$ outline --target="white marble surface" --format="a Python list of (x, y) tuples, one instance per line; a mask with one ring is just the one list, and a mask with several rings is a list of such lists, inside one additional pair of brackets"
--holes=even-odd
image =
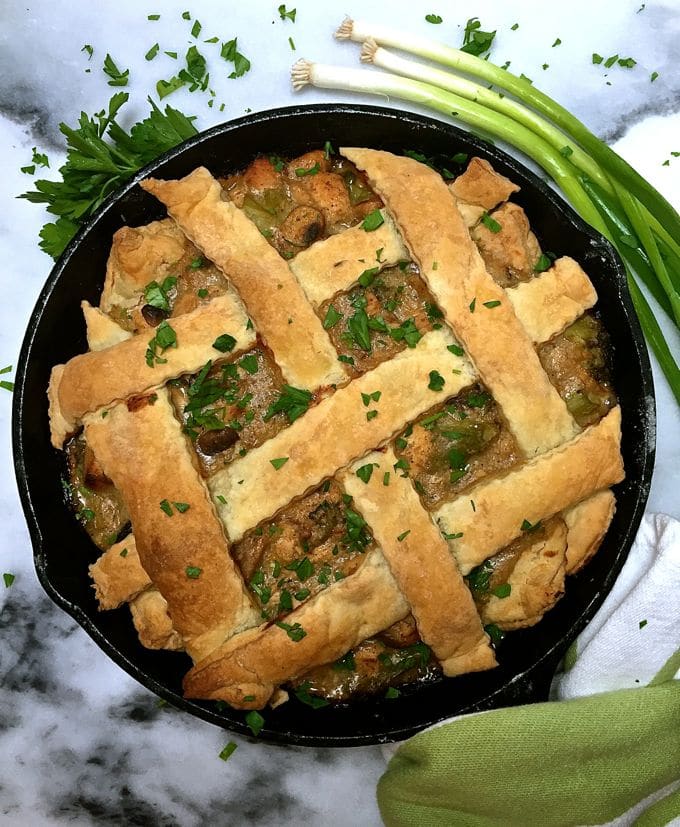
[[(58, 122), (74, 123), (81, 109), (91, 113), (103, 107), (112, 92), (100, 67), (108, 50), (121, 68), (130, 68), (130, 101), (121, 120), (126, 124), (147, 113), (146, 95), (153, 92), (157, 78), (171, 76), (175, 62), (163, 55), (147, 63), (143, 56), (154, 43), (183, 54), (189, 46), (191, 24), (180, 17), (186, 8), (203, 24), (200, 40), (217, 34), (223, 41), (238, 35), (240, 49), (253, 63), (247, 76), (233, 81), (210, 44), (199, 47), (211, 60), (211, 84), (226, 109), (207, 108), (207, 96), (177, 92), (166, 101), (197, 118), (199, 129), (253, 111), (289, 104), (362, 99), (348, 94), (312, 91), (294, 96), (289, 87), (288, 67), (299, 56), (354, 66), (358, 47), (334, 42), (330, 35), (345, 13), (379, 19), (459, 44), (465, 19), (478, 14), (486, 28), (499, 29), (492, 59), (527, 74), (608, 140), (680, 209), (680, 159), (669, 154), (680, 149), (680, 68), (677, 63), (680, 11), (679, 0), (649, 1), (641, 12), (639, 0), (572, 0), (567, 4), (548, 4), (540, 0), (462, 0), (456, 3), (375, 2), (296, 2), (297, 22), (279, 21), (276, 2), (220, 3), (211, 1), (90, 3), (78, 0), (5, 3), (0, 41), (0, 137), (3, 147), (0, 182), (0, 245), (3, 291), (0, 307), (0, 367), (15, 363), (28, 316), (52, 264), (35, 243), (45, 216), (40, 208), (14, 198), (32, 183), (18, 168), (29, 163), (33, 145), (48, 153), (52, 170), (64, 159)], [(5, 471), (0, 480), (0, 571), (17, 575), (10, 590), (0, 584), (0, 824), (198, 824), (380, 824), (373, 791), (384, 764), (378, 748), (333, 751), (270, 747), (235, 737), (240, 746), (226, 765), (217, 756), (230, 735), (174, 710), (157, 708), (155, 698), (112, 664), (79, 628), (44, 596), (34, 574), (30, 546), (11, 469), (10, 394), (0, 390), (0, 453)], [(657, 463), (649, 507), (680, 516), (677, 490), (680, 450), (678, 410), (660, 373), (655, 371), (659, 412)], [(633, 70), (592, 66), (591, 52), (634, 57), (639, 62)], [(436, 28), (423, 20), (427, 12), (441, 13), (445, 22)], [(80, 48), (87, 42), (95, 48), (91, 62)], [(680, 355), (679, 337), (672, 336), (674, 353)], [(158, 23), (146, 20), (150, 13), (161, 13)], [(655, 84), (650, 83), (650, 72), (660, 72)]]

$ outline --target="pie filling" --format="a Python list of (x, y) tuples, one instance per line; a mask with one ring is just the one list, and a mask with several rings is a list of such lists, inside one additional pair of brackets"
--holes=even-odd
[[(367, 512), (362, 512), (335, 477), (293, 497), (289, 504), (245, 533), (229, 550), (264, 625), (280, 623), (298, 608), (359, 570), (368, 553), (378, 549)], [(266, 443), (335, 391), (336, 385), (309, 389), (290, 385), (265, 341), (239, 352), (227, 330), (214, 345), (215, 355), (196, 373), (183, 375), (168, 382), (169, 399), (203, 480)], [(222, 196), (244, 212), (284, 260), (366, 221), (384, 206), (362, 170), (326, 148), (289, 161), (274, 156), (257, 158), (244, 172), (221, 179)], [(475, 512), (473, 489), (485, 481), (506, 475), (527, 461), (499, 405), (481, 379), (409, 422), (389, 443), (397, 459), (391, 471), (381, 472), (382, 484), (388, 489), (393, 475), (409, 479), (432, 520), (441, 506), (465, 495)], [(445, 328), (445, 314), (412, 260), (386, 261), (379, 247), (352, 284), (342, 286), (314, 309), (347, 373), (347, 383), (408, 349), (415, 349), (426, 333)], [(111, 255), (116, 264), (113, 286), (109, 285), (108, 316), (126, 331), (151, 336), (178, 316), (194, 311), (230, 289), (228, 277), (168, 220), (154, 224), (153, 238), (147, 228), (134, 229), (133, 254), (143, 261), (162, 261), (154, 272), (125, 281), (132, 268), (121, 242)], [(298, 695), (343, 702), (360, 695), (382, 693), (395, 698), (401, 686), (441, 675), (441, 667), (430, 646), (421, 640), (414, 615), (410, 614), (358, 643), (334, 662), (301, 671), (284, 683)], [(606, 333), (596, 313), (588, 311), (535, 349), (544, 371), (581, 430), (597, 424), (617, 404), (608, 371), (609, 351)], [(470, 232), (490, 277), (507, 290), (542, 276), (555, 256), (543, 253), (522, 209), (504, 193), (489, 211), (481, 199)], [(493, 644), (502, 638), (504, 621), (485, 623), (500, 602), (528, 587), (521, 561), (540, 554), (548, 572), (554, 537), (566, 537), (566, 523), (560, 515), (522, 525), (521, 535), (467, 574), (464, 580)], [(131, 530), (124, 498), (105, 473), (80, 432), (66, 442), (67, 495), (79, 519), (99, 550), (109, 549)], [(450, 188), (466, 195), (459, 205), (464, 216), (470, 212), (479, 162), (477, 158)], [(380, 415), (380, 389), (363, 400), (368, 420)], [(454, 332), (449, 352), (463, 358), (467, 357)], [(430, 373), (431, 390), (439, 390), (446, 379), (436, 371)], [(505, 629), (536, 622), (538, 617), (512, 618)], [(368, 484), (373, 469), (369, 462), (356, 472)], [(281, 324), (286, 324), (287, 307), (279, 307)], [(558, 566), (545, 577), (559, 577)], [(159, 249), (176, 250), (162, 258)], [(493, 312), (492, 300), (482, 312)], [(443, 531), (446, 542), (456, 537)], [(313, 447), (324, 451), (323, 441)]]

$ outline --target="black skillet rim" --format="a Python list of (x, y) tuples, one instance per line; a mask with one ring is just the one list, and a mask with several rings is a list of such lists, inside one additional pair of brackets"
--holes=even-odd
[[(642, 517), (649, 490), (654, 458), (654, 390), (647, 349), (625, 285), (625, 271), (615, 251), (599, 234), (587, 225), (551, 188), (517, 160), (477, 136), (446, 123), (396, 109), (343, 103), (278, 108), (249, 115), (211, 128), (164, 154), (139, 172), (105, 201), (96, 215), (82, 227), (53, 268), (33, 309), (20, 353), (15, 382), (12, 431), (15, 468), (20, 496), (34, 549), (34, 562), (39, 581), (50, 598), (73, 617), (108, 656), (139, 682), (170, 703), (202, 719), (246, 736), (251, 734), (240, 713), (229, 710), (217, 712), (213, 704), (188, 701), (137, 666), (133, 660), (110, 643), (81, 607), (64, 597), (49, 579), (46, 568), (49, 525), (44, 539), (34, 506), (24, 454), (24, 398), (29, 360), (41, 318), (75, 251), (102, 217), (115, 207), (142, 179), (190, 149), (214, 138), (253, 125), (280, 127), (287, 119), (341, 117), (351, 120), (372, 118), (385, 129), (395, 120), (449, 137), (453, 146), (461, 144), (511, 171), (526, 186), (533, 188), (563, 220), (568, 230), (584, 237), (584, 255), (605, 260), (617, 287), (618, 310), (623, 314), (638, 367), (640, 386), (637, 410), (642, 420), (637, 435), (640, 440), (638, 478), (634, 482), (633, 506), (620, 531), (618, 552), (599, 582), (599, 587), (574, 621), (522, 671), (509, 670), (505, 682), (467, 703), (430, 709), (417, 720), (380, 729), (380, 705), (402, 703), (380, 699), (371, 702), (378, 711), (352, 707), (352, 716), (364, 717), (368, 731), (340, 732), (335, 726), (332, 734), (292, 731), (270, 725), (278, 711), (266, 715), (267, 721), (260, 735), (260, 741), (315, 746), (352, 746), (398, 741), (455, 714), (543, 699), (553, 670), (567, 648), (601, 605), (622, 567)], [(474, 675), (439, 682), (462, 685), (476, 679)], [(319, 716), (316, 720), (321, 724), (320, 711), (304, 709), (305, 714)]]

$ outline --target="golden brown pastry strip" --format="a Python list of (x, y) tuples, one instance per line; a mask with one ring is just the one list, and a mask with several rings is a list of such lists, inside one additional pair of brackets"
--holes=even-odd
[(117, 401), (162, 385), (169, 380), (182, 374), (196, 372), (210, 359), (224, 358), (224, 354), (212, 346), (220, 335), (227, 333), (236, 339), (235, 352), (253, 345), (256, 334), (246, 328), (248, 320), (240, 303), (233, 295), (223, 295), (190, 313), (174, 318), (171, 325), (177, 337), (177, 346), (168, 348), (158, 355), (166, 362), (155, 362), (152, 367), (147, 364), (146, 353), (154, 333), (139, 334), (105, 349), (78, 355), (63, 366), (58, 365), (53, 370), (49, 391), (52, 440), (55, 447), (61, 447), (66, 434), (75, 430), (84, 415)]
[(336, 660), (360, 642), (406, 616), (408, 607), (397, 586), (383, 555), (378, 550), (368, 554), (358, 571), (324, 590), (283, 619), (290, 628), (298, 623), (305, 636), (294, 632), (292, 637), (281, 627), (274, 625), (245, 633), (220, 647), (192, 669), (184, 679), (185, 697), (223, 700), (239, 708), (261, 708), (267, 703), (277, 685), (300, 675), (315, 666)]
[[(367, 232), (359, 225), (329, 237), (300, 252), (290, 261), (289, 265), (313, 305), (317, 307), (338, 292), (349, 288), (365, 270), (378, 266), (389, 266), (408, 258), (408, 253), (390, 216), (383, 210), (384, 223), (375, 231)], [(378, 264), (378, 250), (380, 260)]]
[(541, 366), (531, 341), (521, 325), (503, 291), (489, 275), (461, 217), (452, 195), (438, 173), (412, 159), (374, 150), (341, 147), (341, 153), (366, 172), (373, 187), (384, 200), (427, 284), (456, 335), (465, 347), (481, 378), (500, 406), (522, 450), (530, 457), (561, 444), (577, 433), (578, 428)]
[(598, 549), (615, 513), (615, 497), (611, 491), (604, 490), (566, 510), (563, 515), (568, 528), (568, 543), (566, 557), (566, 568), (567, 574), (572, 574), (578, 571), (588, 562)]
[(124, 403), (112, 407), (105, 418), (94, 414), (85, 421), (85, 437), (107, 475), (123, 495), (130, 514), (141, 564), (167, 602), (174, 627), (186, 642), (187, 651), (198, 661), (232, 634), (257, 623), (260, 616), (251, 602), (241, 577), (230, 556), (227, 542), (204, 483), (195, 468), (190, 450), (167, 396), (163, 393), (156, 401), (130, 412)]
[(560, 332), (596, 303), (597, 295), (592, 284), (578, 263), (567, 256), (556, 260), (550, 269), (528, 282), (521, 283), (516, 287), (506, 290), (506, 295), (529, 337), (536, 343), (544, 342)]
[(184, 650), (184, 642), (181, 637), (174, 629), (169, 615), (167, 602), (157, 589), (150, 589), (139, 594), (129, 603), (133, 623), (143, 646), (152, 649), (163, 649), (177, 651)]
[(523, 521), (532, 525), (623, 479), (623, 466), (619, 447), (620, 441), (621, 411), (617, 406), (602, 420), (565, 444), (531, 460), (526, 464), (502, 477), (480, 483), (455, 500), (442, 506), (434, 515), (445, 533), (453, 535), (450, 546), (464, 575), (521, 534)]
[[(421, 639), (430, 646), (442, 664), (446, 675), (459, 674), (461, 664), (465, 664), (465, 671), (477, 671), (495, 666), (496, 660), (469, 590), (465, 584), (447, 544), (423, 507), (409, 479), (394, 471), (397, 458), (389, 447), (385, 452), (372, 452), (340, 475), (341, 483), (353, 498), (353, 506), (360, 511), (370, 527), (415, 618)], [(373, 468), (367, 483), (356, 473), (359, 468)]]
[(519, 557), (507, 582), (511, 588), (510, 594), (506, 597), (491, 596), (482, 611), (482, 619), (485, 624), (496, 624), (504, 631), (533, 625), (539, 621), (547, 611), (553, 607), (564, 591), (565, 571), (565, 559), (567, 543), (567, 526), (563, 520), (556, 520), (546, 537), (537, 538)]
[(160, 200), (188, 238), (230, 279), (242, 298), (260, 334), (274, 354), (276, 361), (290, 385), (311, 389), (343, 381), (347, 377), (328, 336), (287, 264), (269, 244), (252, 221), (231, 202), (222, 199), (222, 187), (206, 168), (200, 167), (179, 181), (148, 180), (141, 182), (141, 186)]
[[(453, 341), (448, 331), (442, 328), (426, 334), (414, 349), (408, 349), (351, 382), (323, 400), (274, 437), (213, 475), (208, 482), (221, 518), (232, 541), (240, 539), (246, 531), (327, 477), (391, 437), (404, 425), (432, 406), (455, 394), (474, 380), (468, 361), (449, 352), (446, 347)], [(444, 378), (444, 386), (436, 391), (429, 387), (433, 370)], [(380, 397), (366, 405), (361, 395), (377, 393)], [(333, 423), (334, 438), (329, 440), (328, 424)], [(378, 416), (368, 417), (369, 408), (378, 412)]]

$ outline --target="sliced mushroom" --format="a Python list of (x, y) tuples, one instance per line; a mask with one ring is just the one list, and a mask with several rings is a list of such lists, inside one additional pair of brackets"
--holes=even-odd
[(169, 317), (168, 311), (162, 309), (149, 304), (146, 304), (141, 309), (141, 313), (145, 321), (152, 327), (156, 327), (163, 321)]
[(198, 436), (197, 441), (197, 445), (202, 452), (207, 455), (214, 455), (226, 450), (235, 444), (239, 438), (239, 433), (234, 429), (229, 427), (225, 427), (220, 429), (205, 431)]
[(311, 206), (301, 205), (292, 210), (280, 226), (280, 231), (283, 237), (290, 243), (299, 247), (306, 247), (313, 243), (323, 232), (325, 224), (324, 218), (321, 212)]

